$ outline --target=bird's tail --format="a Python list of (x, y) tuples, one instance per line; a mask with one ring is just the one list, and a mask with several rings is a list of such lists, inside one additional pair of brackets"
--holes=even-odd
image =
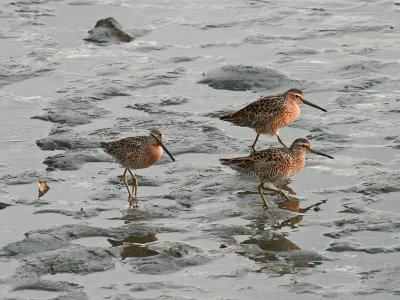
[(232, 121), (232, 118), (233, 114), (231, 113), (232, 114), (225, 115), (220, 117), (221, 120), (228, 121)]
[(223, 159), (225, 158), (220, 159), (220, 164), (228, 166), (234, 169), (241, 169), (245, 167), (248, 163), (248, 158), (246, 157), (236, 157), (238, 158), (233, 158)]

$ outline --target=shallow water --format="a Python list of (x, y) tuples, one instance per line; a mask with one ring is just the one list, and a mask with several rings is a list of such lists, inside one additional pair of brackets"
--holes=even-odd
[[(400, 294), (399, 269), (400, 180), (399, 97), (399, 3), (388, 1), (217, 1), (213, 1), (41, 0), (3, 1), (0, 7), (0, 100), (2, 146), (0, 152), (0, 202), (12, 205), (0, 207), (0, 299), (262, 299), (266, 297), (312, 299), (327, 297), (338, 299), (395, 299)], [(318, 204), (301, 214), (281, 209), (263, 210), (259, 196), (254, 193), (258, 183), (218, 164), (218, 158), (245, 155), (255, 136), (252, 130), (231, 125), (218, 119), (221, 113), (237, 109), (263, 95), (282, 92), (291, 87), (301, 88), (309, 100), (327, 109), (327, 114), (303, 105), (300, 118), (292, 125), (281, 130), (282, 139), (289, 143), (297, 137), (308, 137), (313, 147), (335, 156), (334, 160), (309, 155), (305, 169), (281, 187), (301, 201), (290, 202), (289, 208), (297, 211)], [(166, 155), (156, 166), (138, 171), (140, 203), (139, 209), (129, 209), (119, 167), (99, 147), (99, 141), (144, 134), (154, 127), (161, 129), (166, 138), (166, 145), (178, 160), (173, 164)], [(83, 41), (98, 20), (113, 16), (136, 39), (129, 43), (96, 44)], [(49, 193), (37, 200), (37, 179), (45, 179), (50, 187)], [(261, 136), (259, 147), (277, 146), (276, 138)], [(278, 196), (270, 196), (271, 200), (280, 201)]]

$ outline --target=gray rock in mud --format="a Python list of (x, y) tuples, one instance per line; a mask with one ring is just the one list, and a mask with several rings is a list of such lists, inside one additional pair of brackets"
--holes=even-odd
[(9, 204), (0, 202), (0, 210), (1, 210), (11, 205)]
[(84, 40), (101, 44), (117, 43), (120, 42), (126, 43), (131, 41), (135, 38), (123, 31), (121, 24), (111, 17), (97, 21), (94, 28), (88, 31), (89, 35), (88, 37), (84, 39)]
[(215, 89), (223, 89), (236, 91), (255, 90), (284, 90), (299, 85), (298, 81), (290, 78), (283, 74), (275, 70), (269, 68), (240, 65), (232, 65), (230, 66), (225, 66), (211, 71), (204, 75), (204, 78), (197, 83), (207, 84)]

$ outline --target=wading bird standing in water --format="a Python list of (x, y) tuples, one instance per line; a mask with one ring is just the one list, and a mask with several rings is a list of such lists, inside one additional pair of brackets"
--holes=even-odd
[(263, 184), (273, 184), (277, 182), (293, 176), (303, 168), (305, 164), (305, 154), (312, 153), (320, 155), (333, 159), (333, 157), (318, 151), (311, 149), (309, 141), (303, 137), (295, 140), (289, 148), (284, 147), (276, 148), (271, 148), (252, 153), (249, 156), (225, 159), (220, 159), (221, 164), (228, 166), (243, 173), (255, 176), (260, 180), (258, 191), (262, 199), (265, 208), (269, 208), (268, 203), (263, 194), (263, 190), (270, 190), (278, 193), (287, 200), (289, 200), (282, 190), (271, 187), (265, 188)]
[[(122, 178), (128, 192), (128, 200), (131, 207), (135, 199), (136, 203), (138, 207), (137, 193), (138, 187), (138, 182), (136, 176), (132, 173), (130, 169), (139, 169), (148, 168), (160, 159), (164, 150), (174, 162), (175, 160), (171, 153), (167, 149), (163, 143), (163, 134), (158, 130), (152, 130), (149, 136), (144, 136), (130, 137), (115, 141), (107, 142), (101, 142), (100, 144), (106, 153), (115, 158), (117, 162), (121, 164), (125, 169)], [(132, 177), (133, 183), (132, 192), (130, 191), (126, 174), (128, 171)]]
[(304, 99), (302, 91), (295, 89), (291, 89), (283, 94), (263, 97), (251, 103), (242, 109), (236, 112), (220, 117), (221, 120), (227, 121), (239, 126), (254, 128), (257, 134), (254, 142), (251, 147), (253, 153), (256, 151), (255, 146), (259, 138), (260, 134), (276, 135), (279, 141), (283, 146), (287, 147), (281, 139), (279, 135), (279, 129), (291, 124), (300, 114), (300, 104), (303, 103), (311, 106), (326, 112), (326, 110)]

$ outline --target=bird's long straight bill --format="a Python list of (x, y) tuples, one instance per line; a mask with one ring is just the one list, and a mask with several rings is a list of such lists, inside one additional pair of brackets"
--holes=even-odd
[(301, 101), (303, 102), (303, 103), (316, 108), (321, 110), (325, 112), (327, 112), (327, 110), (325, 110), (325, 109), (321, 107), (306, 100)]
[(311, 149), (310, 148), (310, 152), (316, 154), (327, 157), (333, 159), (335, 159), (331, 156), (326, 154), (319, 151), (318, 151)]
[(159, 143), (160, 145), (164, 150), (170, 157), (174, 162), (175, 160), (175, 158), (173, 156), (168, 150), (165, 146), (160, 140)]

